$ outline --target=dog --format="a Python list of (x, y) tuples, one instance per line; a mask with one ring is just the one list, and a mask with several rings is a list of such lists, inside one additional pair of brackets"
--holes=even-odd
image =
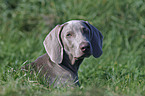
[(102, 50), (103, 36), (99, 30), (92, 25), (86, 21), (80, 20), (71, 20), (61, 25), (57, 25), (46, 37), (43, 43), (45, 48), (46, 52), (45, 54), (39, 57), (33, 62), (23, 67), (25, 68), (22, 69), (28, 69), (28, 66), (31, 66), (37, 73), (38, 71), (41, 77), (42, 75), (51, 87), (52, 83), (54, 87), (59, 86), (66, 86), (79, 85), (78, 74), (78, 70), (80, 65), (86, 56), (87, 57), (88, 57), (92, 55), (96, 58), (100, 57), (102, 54), (103, 53)]

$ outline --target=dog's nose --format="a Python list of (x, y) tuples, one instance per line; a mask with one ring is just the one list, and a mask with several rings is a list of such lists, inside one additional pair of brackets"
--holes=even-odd
[(82, 52), (86, 53), (90, 51), (90, 44), (87, 42), (82, 42), (79, 47), (80, 48)]

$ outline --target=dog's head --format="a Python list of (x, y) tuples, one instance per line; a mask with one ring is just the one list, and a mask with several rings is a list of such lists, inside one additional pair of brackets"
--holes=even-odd
[(63, 50), (67, 53), (72, 55), (74, 59), (84, 59), (84, 57), (88, 57), (91, 55), (92, 55), (97, 58), (102, 55), (102, 45), (103, 37), (99, 30), (87, 22), (86, 21), (78, 20), (71, 20), (73, 21), (65, 22), (67, 23), (61, 25), (57, 25), (47, 36), (44, 41), (44, 45), (48, 55), (49, 55), (51, 60), (55, 63), (59, 64), (62, 62), (63, 56)]

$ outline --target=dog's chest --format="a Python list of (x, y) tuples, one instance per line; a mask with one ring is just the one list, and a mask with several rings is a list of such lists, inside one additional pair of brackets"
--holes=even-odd
[(72, 73), (67, 70), (63, 69), (60, 68), (55, 66), (56, 67), (52, 68), (54, 69), (49, 72), (48, 70), (48, 78), (49, 76), (48, 80), (49, 78), (49, 83), (50, 85), (54, 84), (54, 86), (61, 86), (64, 85), (62, 86), (66, 85), (69, 86), (74, 84), (74, 82), (77, 78), (77, 76), (76, 75)]

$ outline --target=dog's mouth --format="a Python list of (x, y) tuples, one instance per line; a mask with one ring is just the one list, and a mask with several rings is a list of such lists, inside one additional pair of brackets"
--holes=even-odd
[(84, 57), (88, 57), (92, 54), (87, 53), (89, 54), (84, 54), (78, 57), (74, 57), (75, 60), (80, 60), (86, 58)]

